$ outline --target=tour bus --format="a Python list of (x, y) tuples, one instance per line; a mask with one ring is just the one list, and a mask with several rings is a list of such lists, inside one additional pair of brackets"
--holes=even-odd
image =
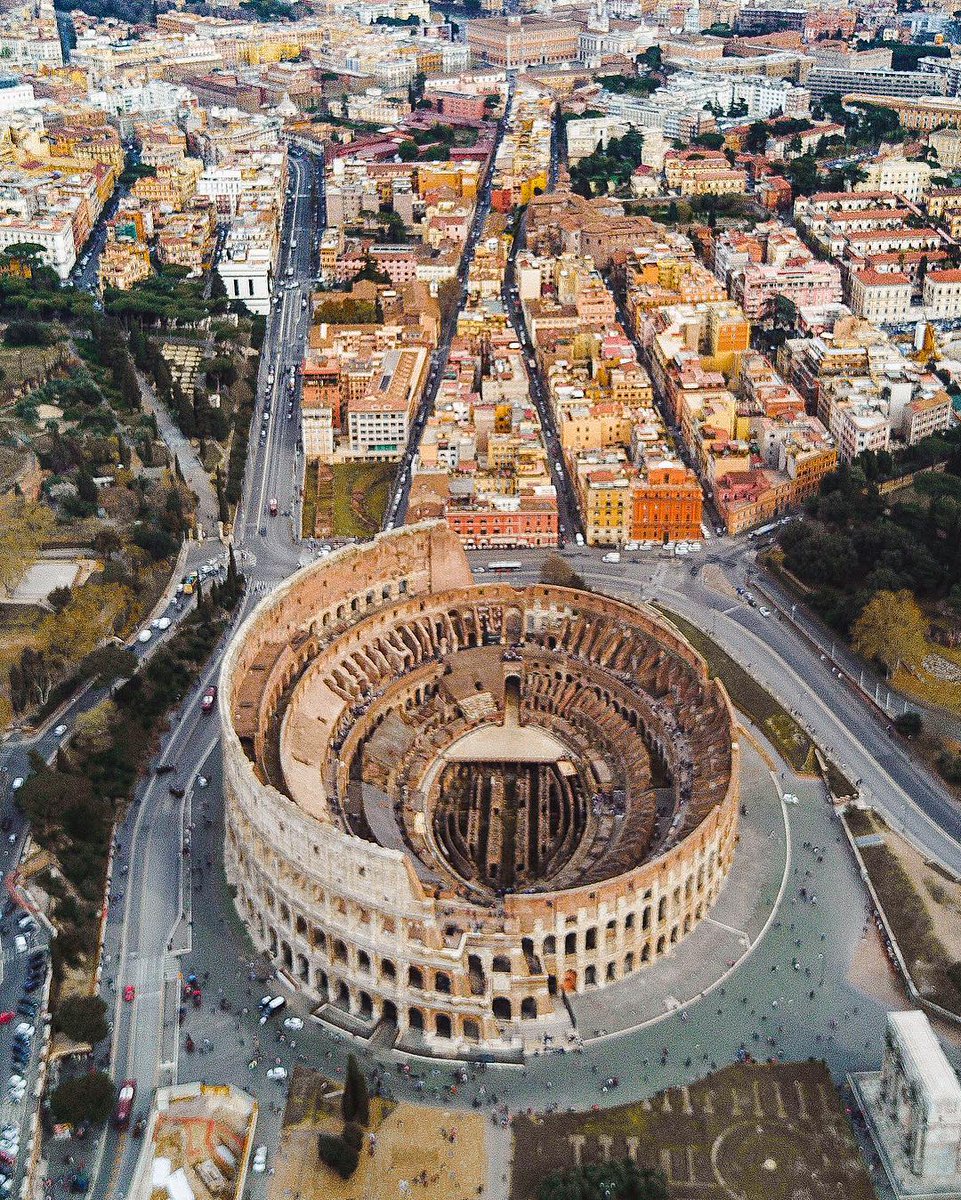
[(519, 561), (496, 561), (488, 564), (487, 570), (495, 572), (510, 572), (520, 570), (523, 564)]

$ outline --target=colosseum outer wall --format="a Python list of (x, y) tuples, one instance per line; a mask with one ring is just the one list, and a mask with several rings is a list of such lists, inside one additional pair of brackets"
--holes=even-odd
[[(379, 536), (372, 545), (345, 549), (295, 575), (254, 610), (225, 655), (220, 695), (227, 816), (226, 867), (240, 913), (255, 941), (297, 985), (325, 1005), (320, 1014), (361, 1033), (383, 1016), (395, 1022), (402, 1038), (410, 1032), (452, 1055), (478, 1046), (519, 1048), (528, 1030), (554, 1018), (556, 1005), (548, 980), (570, 980), (575, 991), (619, 980), (669, 952), (713, 904), (732, 859), (737, 836), (738, 750), (732, 743), (730, 780), (724, 798), (688, 837), (659, 857), (604, 882), (559, 892), (507, 895), (493, 920), (456, 894), (433, 895), (419, 879), (406, 854), (345, 832), (328, 807), (325, 783), (316, 772), (314, 798), (297, 791), (297, 804), (266, 780), (261, 762), (271, 711), (312, 658), (366, 617), (412, 598), (472, 586), (461, 545), (440, 522)], [(672, 650), (704, 670), (693, 650), (647, 614), (634, 617), (654, 627)]]

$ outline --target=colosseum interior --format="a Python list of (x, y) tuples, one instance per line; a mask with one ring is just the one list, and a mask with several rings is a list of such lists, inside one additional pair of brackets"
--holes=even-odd
[(227, 805), (226, 865), (239, 910), (256, 943), (311, 1000), (319, 1017), (359, 1036), (451, 1058), (482, 1053), (511, 1057), (572, 1027), (571, 994), (602, 987), (656, 966), (711, 908), (732, 862), (738, 823), (738, 751), (730, 702), (691, 647), (652, 612), (591, 593), (541, 585), (517, 588), (504, 581), (475, 585), (458, 540), (441, 521), (381, 534), (373, 543), (345, 548), (295, 574), (254, 610), (227, 650), (220, 692)]

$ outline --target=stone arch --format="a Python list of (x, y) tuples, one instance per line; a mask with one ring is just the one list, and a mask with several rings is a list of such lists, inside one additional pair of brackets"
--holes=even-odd
[(451, 994), (451, 979), (449, 975), (443, 972), (436, 972), (434, 982), (436, 991), (441, 994)]
[(370, 995), (365, 991), (361, 991), (358, 998), (359, 1002), (359, 1014), (362, 1018), (369, 1019), (373, 1016), (373, 1003)]
[(424, 1016), (422, 1010), (417, 1007), (412, 1007), (408, 1009), (408, 1025), (413, 1030), (420, 1031), (424, 1031)]
[(495, 1018), (499, 1020), (512, 1020), (512, 1005), (509, 997), (500, 996), (494, 998), (492, 1005), (492, 1012)]
[(422, 970), (418, 967), (412, 965), (408, 970), (408, 986), (423, 989), (424, 985), (424, 979)]
[(289, 970), (293, 971), (293, 957), (290, 945), (285, 940), (281, 944), (281, 958), (283, 966)]
[(532, 1019), (536, 1019), (537, 1015), (537, 1003), (535, 998), (529, 996), (522, 999), (521, 1006), (521, 1018), (527, 1020)]
[(470, 1018), (464, 1018), (462, 1025), (464, 1039), (472, 1044), (478, 1044), (480, 1041), (480, 1030), (478, 1022), (474, 1019)]
[(596, 968), (592, 963), (585, 968), (584, 978), (585, 986), (596, 986), (597, 980), (597, 975)]
[(334, 1002), (336, 1006), (341, 1008), (348, 1012), (351, 1012), (351, 1000), (349, 988), (346, 982), (342, 980), (337, 983)]
[(452, 1026), (451, 1017), (445, 1013), (437, 1013), (434, 1018), (435, 1034), (439, 1037), (450, 1039), (452, 1036)]

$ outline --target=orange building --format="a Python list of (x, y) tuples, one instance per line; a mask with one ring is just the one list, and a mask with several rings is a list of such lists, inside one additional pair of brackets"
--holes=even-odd
[(638, 479), (632, 489), (632, 506), (631, 539), (635, 541), (668, 541), (699, 540), (701, 536), (703, 497), (700, 485), (694, 473), (688, 468), (676, 462), (665, 462), (649, 466), (646, 476)]
[(543, 497), (522, 497), (518, 506), (512, 510), (502, 510), (492, 506), (460, 507), (450, 503), (444, 515), (450, 527), (465, 543), (479, 547), (512, 547), (516, 546), (537, 547), (556, 546), (558, 538), (558, 512), (555, 498)]

